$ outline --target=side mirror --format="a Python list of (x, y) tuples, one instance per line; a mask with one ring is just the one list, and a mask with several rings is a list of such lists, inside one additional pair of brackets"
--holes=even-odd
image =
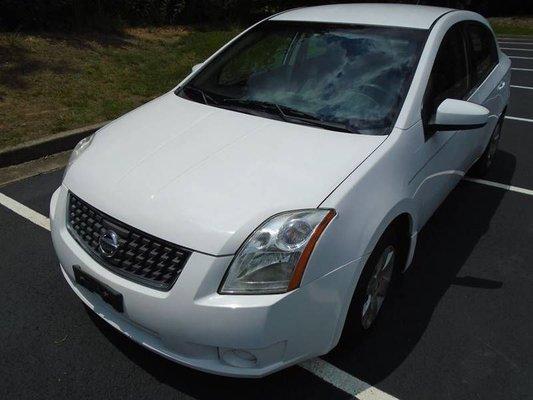
[(193, 73), (197, 71), (197, 70), (203, 66), (203, 63), (199, 63), (195, 65), (194, 65), (191, 70), (192, 70)]
[(445, 99), (439, 106), (433, 119), (429, 124), (430, 128), (435, 131), (449, 131), (474, 129), (483, 127), (488, 121), (490, 111), (488, 109), (480, 105), (465, 101), (453, 99)]

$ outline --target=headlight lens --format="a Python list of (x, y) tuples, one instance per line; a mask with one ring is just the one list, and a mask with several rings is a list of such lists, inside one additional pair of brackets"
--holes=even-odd
[(310, 255), (318, 238), (335, 215), (334, 210), (314, 209), (308, 210), (286, 212), (270, 218), (254, 231), (241, 247), (235, 256), (230, 266), (220, 289), (220, 294), (264, 294), (281, 293), (298, 288)]
[(73, 150), (71, 154), (67, 165), (64, 172), (63, 177), (65, 176), (67, 172), (70, 167), (75, 161), (91, 144), (93, 139), (96, 134), (96, 133), (93, 134), (81, 140), (80, 140)]

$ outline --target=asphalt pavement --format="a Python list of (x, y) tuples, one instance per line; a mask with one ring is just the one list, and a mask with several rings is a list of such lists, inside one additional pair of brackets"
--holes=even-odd
[[(358, 399), (533, 399), (533, 322), (531, 309), (533, 304), (533, 82), (533, 51), (504, 50), (513, 57), (511, 100), (507, 115), (521, 120), (507, 119), (504, 124), (502, 140), (491, 171), (484, 179), (501, 187), (463, 180), (451, 194), (421, 232), (413, 264), (393, 294), (394, 300), (384, 312), (372, 335), (348, 350), (336, 350), (325, 356), (313, 368), (296, 366), (262, 379), (250, 380), (219, 377), (191, 370), (163, 359), (126, 338), (88, 311), (70, 289), (60, 273), (48, 231), (6, 207), (0, 205), (0, 374), (0, 399), (52, 398), (229, 399), (271, 399), (275, 398), (330, 399), (354, 398), (352, 388), (363, 383), (369, 389), (356, 391)], [(62, 170), (23, 179), (0, 188), (0, 193), (47, 217), (50, 197), (61, 181)], [(503, 48), (533, 48), (533, 38), (500, 39)]]

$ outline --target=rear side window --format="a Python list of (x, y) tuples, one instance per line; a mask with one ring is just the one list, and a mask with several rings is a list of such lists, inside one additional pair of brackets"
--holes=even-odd
[(493, 35), (487, 27), (480, 23), (474, 22), (467, 23), (467, 31), (470, 44), (470, 54), (472, 65), (472, 86), (476, 87), (482, 83), (498, 62), (498, 58), (497, 49)]
[(469, 90), (469, 78), (466, 54), (466, 45), (461, 27), (458, 23), (452, 27), (446, 34), (442, 42), (436, 57), (430, 77), (425, 95), (424, 114), (426, 120), (430, 118), (442, 101), (448, 98), (459, 99), (463, 99)]

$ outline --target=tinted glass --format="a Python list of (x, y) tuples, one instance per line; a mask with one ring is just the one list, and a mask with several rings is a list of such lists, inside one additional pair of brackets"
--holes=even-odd
[(473, 86), (479, 86), (487, 76), (498, 62), (497, 50), (493, 35), (487, 27), (479, 23), (469, 23), (467, 26), (471, 49), (470, 53), (472, 62), (472, 78)]
[(441, 102), (448, 98), (457, 99), (463, 99), (469, 88), (469, 81), (464, 41), (462, 31), (459, 25), (455, 25), (446, 34), (442, 42), (435, 60), (428, 84), (425, 99), (426, 103), (424, 108), (426, 112), (433, 113)]
[(254, 106), (256, 112), (258, 103), (276, 106), (280, 109), (264, 107), (260, 110), (265, 116), (273, 118), (285, 117), (288, 122), (300, 123), (317, 122), (331, 124), (332, 129), (338, 126), (354, 133), (375, 134), (387, 134), (394, 123), (410, 83), (427, 31), (381, 27), (355, 26), (337, 26), (318, 24), (267, 22), (245, 35), (203, 69), (179, 94), (190, 99), (228, 108), (238, 100), (238, 111)]

